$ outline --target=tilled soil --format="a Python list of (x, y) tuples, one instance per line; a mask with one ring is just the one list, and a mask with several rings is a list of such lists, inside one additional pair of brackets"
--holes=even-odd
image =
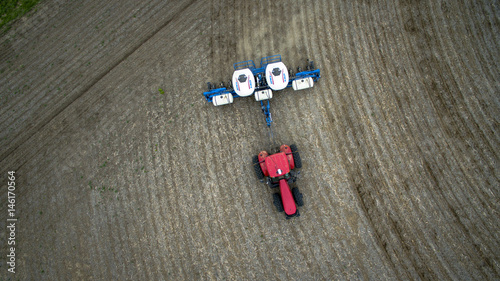
[[(346, 279), (393, 280), (500, 279), (499, 182), (500, 7), (498, 1), (382, 1), (135, 1), (67, 1), (45, 0), (0, 38), (0, 189), (0, 276), (6, 280), (188, 280), (207, 279), (250, 280), (339, 280)], [(204, 100), (205, 82), (229, 81), (234, 62), (252, 59), (258, 64), (261, 57), (280, 53), (288, 68), (305, 67), (306, 58), (314, 60), (323, 78), (311, 89), (294, 92), (291, 88), (276, 93), (271, 103), (275, 144), (269, 138), (260, 105), (251, 98), (236, 99), (232, 105), (215, 107)], [(271, 189), (254, 177), (251, 156), (282, 143), (297, 144), (304, 164), (297, 184), (306, 199), (299, 218), (288, 220), (274, 209)], [(16, 274), (7, 272), (7, 171), (16, 171)]]

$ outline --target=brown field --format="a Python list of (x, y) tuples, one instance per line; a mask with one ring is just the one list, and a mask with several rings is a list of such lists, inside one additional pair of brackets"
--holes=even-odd
[[(72, 1), (43, 0), (32, 12), (19, 20), (0, 39), (0, 280), (9, 280), (473, 280), (500, 280), (500, 3), (496, 1), (405, 0), (311, 1)], [(232, 105), (216, 108), (203, 99), (206, 83), (230, 80), (233, 63), (280, 53), (287, 67), (305, 66), (306, 58), (313, 59), (323, 75), (313, 89), (295, 92), (290, 89), (275, 93), (271, 105), (276, 143), (298, 144), (304, 164), (297, 184), (306, 199), (299, 218), (287, 220), (272, 205), (272, 190), (255, 178), (251, 163), (252, 156), (271, 146), (260, 105), (251, 98), (236, 99)], [(8, 171), (16, 171), (16, 274), (7, 272)]]

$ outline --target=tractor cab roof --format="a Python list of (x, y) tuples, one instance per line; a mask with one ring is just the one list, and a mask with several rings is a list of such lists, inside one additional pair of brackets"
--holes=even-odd
[(288, 160), (285, 153), (284, 152), (280, 152), (266, 157), (265, 162), (267, 169), (269, 173), (269, 176), (273, 178), (276, 177), (284, 176), (286, 174), (290, 172), (290, 168)]

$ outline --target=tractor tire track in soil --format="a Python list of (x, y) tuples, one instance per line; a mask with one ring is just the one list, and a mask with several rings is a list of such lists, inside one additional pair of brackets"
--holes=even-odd
[[(17, 275), (7, 274), (6, 246), (0, 249), (0, 275), (2, 279), (99, 280), (290, 279), (294, 280), (411, 279), (459, 279), (492, 280), (500, 278), (499, 243), (499, 125), (500, 109), (499, 6), (488, 1), (281, 1), (258, 1), (254, 3), (234, 1), (134, 1), (82, 2), (45, 0), (0, 38), (0, 187), (6, 191), (7, 171), (16, 170)], [(323, 76), (313, 89), (295, 92), (290, 89), (275, 93), (271, 103), (275, 144), (297, 144), (304, 164), (298, 186), (306, 199), (299, 219), (285, 220), (272, 205), (272, 190), (255, 178), (250, 158), (261, 150), (273, 148), (259, 104), (252, 98), (235, 99), (234, 104), (215, 108), (201, 97), (207, 81), (219, 84), (231, 79), (233, 63), (252, 59), (258, 66), (261, 57), (280, 53), (288, 68), (305, 67), (307, 57), (313, 60)], [(7, 204), (0, 205), (0, 245), (6, 245)], [(7, 192), (0, 193), (0, 202), (7, 202)]]

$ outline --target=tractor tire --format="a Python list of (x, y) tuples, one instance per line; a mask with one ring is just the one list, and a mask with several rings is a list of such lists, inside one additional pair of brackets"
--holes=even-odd
[(284, 207), (283, 206), (281, 197), (279, 193), (274, 193), (273, 196), (273, 203), (275, 206), (278, 212), (282, 212), (284, 211)]
[(255, 155), (252, 161), (255, 173), (258, 179), (261, 180), (264, 178), (264, 175), (259, 163), (258, 156), (259, 155)]
[(297, 187), (296, 187), (292, 189), (292, 194), (294, 198), (296, 204), (300, 207), (304, 205), (303, 199), (303, 195), (302, 194)]
[(294, 160), (295, 168), (302, 168), (302, 164), (300, 155), (296, 145), (295, 144), (291, 144), (290, 147), (292, 154)]

